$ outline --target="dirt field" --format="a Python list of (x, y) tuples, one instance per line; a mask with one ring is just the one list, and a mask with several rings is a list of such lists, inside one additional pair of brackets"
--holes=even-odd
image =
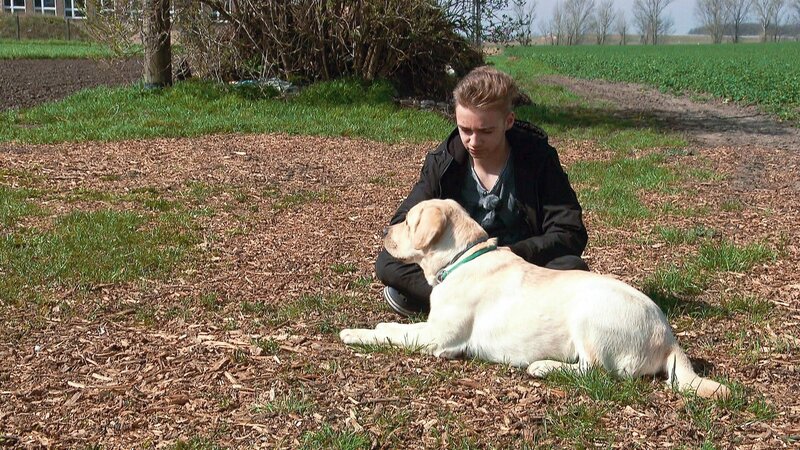
[(82, 89), (104, 85), (110, 86), (132, 83), (142, 77), (142, 60), (133, 60), (112, 62), (75, 59), (65, 59), (63, 60), (4, 60), (0, 62), (0, 109), (32, 107), (43, 102), (61, 99)]
[[(692, 303), (708, 309), (736, 292), (768, 300), (773, 307), (765, 322), (755, 323), (742, 315), (702, 318), (683, 315), (673, 324), (685, 349), (701, 369), (746, 387), (748, 404), (774, 407), (774, 417), (756, 421), (750, 409), (729, 413), (713, 407), (697, 415), (696, 405), (654, 381), (645, 401), (626, 405), (598, 401), (525, 376), (524, 371), (469, 361), (447, 361), (395, 351), (367, 353), (344, 347), (335, 336), (339, 329), (397, 319), (381, 302), (372, 264), (380, 246), (379, 232), (416, 177), (428, 145), (388, 145), (355, 139), (257, 135), (226, 135), (201, 138), (43, 146), (0, 144), (0, 164), (11, 187), (27, 182), (15, 174), (32, 172), (41, 177), (36, 187), (48, 191), (46, 209), (56, 215), (75, 209), (131, 208), (140, 206), (88, 199), (67, 202), (61, 194), (94, 191), (122, 194), (144, 187), (169, 200), (181, 200), (179, 193), (191, 182), (213, 187), (203, 204), (211, 213), (196, 216), (203, 238), (187, 268), (178, 266), (168, 279), (97, 286), (85, 293), (57, 289), (52, 302), (28, 308), (2, 306), (0, 349), (0, 446), (82, 448), (98, 443), (104, 448), (166, 447), (182, 440), (239, 448), (330, 448), (333, 436), (365, 436), (367, 448), (519, 448), (523, 442), (547, 447), (599, 442), (622, 448), (698, 447), (712, 431), (717, 448), (796, 448), (800, 439), (800, 402), (796, 394), (800, 357), (800, 282), (795, 270), (800, 266), (800, 159), (796, 147), (729, 140), (709, 145), (698, 144), (668, 159), (669, 166), (708, 168), (724, 176), (689, 184), (670, 194), (645, 194), (646, 205), (666, 203), (707, 208), (709, 213), (690, 217), (668, 216), (611, 228), (588, 211), (589, 247), (584, 255), (594, 271), (613, 274), (636, 285), (663, 263), (680, 261), (696, 249), (686, 245), (671, 246), (652, 239), (654, 226), (704, 226), (737, 243), (765, 242), (779, 250), (778, 258), (743, 273), (722, 272)], [(565, 166), (601, 155), (591, 142), (554, 141)], [(576, 430), (574, 418), (597, 413), (596, 430)], [(307, 200), (279, 209), (276, 200), (299, 192)], [(744, 207), (733, 211), (723, 206), (734, 201)], [(209, 293), (218, 301), (209, 307)]]

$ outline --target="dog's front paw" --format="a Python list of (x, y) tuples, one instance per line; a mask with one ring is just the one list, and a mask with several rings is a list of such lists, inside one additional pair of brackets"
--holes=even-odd
[(339, 336), (343, 343), (348, 345), (359, 344), (367, 343), (368, 340), (365, 332), (369, 332), (372, 330), (354, 329), (344, 329), (340, 331)]
[(346, 344), (352, 344), (356, 343), (357, 337), (355, 331), (357, 330), (349, 329), (344, 329), (340, 331), (339, 336), (342, 342)]

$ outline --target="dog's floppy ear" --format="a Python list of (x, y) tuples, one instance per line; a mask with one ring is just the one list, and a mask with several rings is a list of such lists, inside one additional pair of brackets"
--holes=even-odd
[(413, 233), (412, 243), (415, 249), (419, 250), (428, 247), (440, 237), (446, 226), (447, 219), (445, 214), (440, 208), (433, 206), (427, 206), (419, 213), (419, 219)]

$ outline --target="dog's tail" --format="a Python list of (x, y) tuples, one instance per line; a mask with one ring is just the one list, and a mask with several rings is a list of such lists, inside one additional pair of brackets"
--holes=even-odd
[(685, 391), (691, 391), (702, 397), (707, 398), (724, 399), (730, 397), (730, 391), (728, 387), (708, 378), (701, 377), (695, 373), (690, 360), (676, 342), (672, 348), (666, 359), (666, 372), (668, 376), (667, 382), (672, 386)]

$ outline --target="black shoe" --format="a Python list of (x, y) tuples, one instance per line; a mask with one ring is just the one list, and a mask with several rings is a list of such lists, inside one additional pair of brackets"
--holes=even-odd
[(392, 310), (404, 317), (409, 317), (421, 314), (423, 311), (419, 305), (415, 304), (394, 288), (389, 286), (386, 286), (383, 291), (383, 297)]

